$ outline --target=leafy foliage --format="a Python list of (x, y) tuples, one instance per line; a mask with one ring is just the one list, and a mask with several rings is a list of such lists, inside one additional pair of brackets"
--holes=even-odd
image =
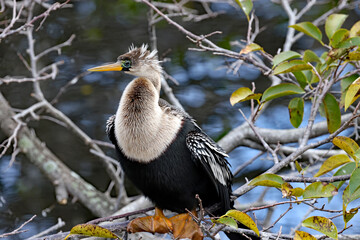
[(309, 22), (304, 22), (296, 24), (289, 26), (299, 31), (304, 33), (309, 36), (317, 40), (322, 44), (324, 45), (324, 43), (322, 41), (322, 34), (319, 28), (314, 25), (313, 23)]
[[(264, 103), (283, 96), (300, 95), (290, 100), (288, 106), (290, 121), (295, 128), (299, 127), (303, 120), (304, 112), (304, 106), (307, 101), (313, 102), (321, 96), (321, 105), (317, 111), (326, 118), (328, 131), (331, 134), (339, 133), (342, 126), (342, 111), (348, 110), (360, 96), (360, 79), (355, 71), (337, 80), (339, 68), (344, 69), (343, 65), (348, 65), (356, 68), (356, 63), (360, 58), (360, 21), (355, 23), (350, 30), (340, 28), (348, 16), (344, 14), (332, 14), (326, 19), (325, 32), (328, 39), (327, 43), (323, 42), (323, 35), (319, 28), (310, 22), (303, 22), (288, 26), (311, 37), (328, 48), (320, 55), (307, 48), (303, 53), (290, 50), (278, 53), (273, 59), (272, 73), (281, 77), (288, 76), (282, 79), (292, 78), (291, 82), (284, 82), (267, 88), (263, 93), (259, 105), (260, 110)], [(346, 183), (347, 185), (342, 193), (343, 205), (343, 217), (345, 225), (358, 213), (358, 208), (346, 209), (349, 203), (360, 198), (360, 169), (358, 165), (360, 157), (360, 150), (358, 144), (351, 138), (344, 136), (334, 136), (332, 141), (335, 146), (342, 150), (347, 154), (337, 154), (329, 157), (322, 163), (319, 170), (312, 176), (316, 178), (328, 174), (335, 176), (350, 176), (348, 181), (340, 181), (332, 183), (327, 183), (319, 181), (312, 183), (304, 188), (294, 188), (290, 182), (285, 182), (281, 176), (274, 174), (263, 174), (253, 179), (249, 184), (255, 186), (274, 187), (280, 189), (284, 198), (308, 199), (317, 198), (329, 198), (329, 202), (338, 192), (341, 186)], [(332, 238), (337, 239), (338, 233), (335, 224), (328, 218), (320, 216), (314, 216), (306, 219), (302, 222), (302, 226), (314, 229)], [(337, 95), (328, 89), (324, 89), (308, 97), (310, 92), (325, 81), (341, 81), (341, 101)], [(296, 231), (294, 239), (316, 239), (308, 233), (301, 231)], [(301, 175), (305, 171), (296, 160), (296, 168)], [(243, 102), (248, 99), (242, 98)]]
[(314, 216), (308, 218), (303, 221), (302, 225), (306, 227), (311, 228), (325, 234), (327, 236), (331, 238), (337, 239), (338, 238), (338, 234), (337, 229), (335, 225), (330, 219), (320, 216)]
[(263, 186), (272, 187), (281, 188), (281, 186), (284, 182), (284, 180), (279, 176), (275, 174), (263, 174), (253, 179), (250, 183), (252, 185), (259, 186)]
[(231, 227), (238, 228), (238, 223), (237, 225), (236, 221), (242, 224), (252, 230), (259, 236), (259, 231), (257, 227), (255, 222), (246, 214), (240, 211), (236, 210), (228, 210), (224, 215), (220, 217), (216, 220), (213, 220), (213, 222), (217, 222)]
[(252, 0), (235, 0), (237, 4), (238, 4), (245, 14), (249, 22), (249, 15), (253, 7), (253, 5)]
[(298, 128), (300, 125), (303, 119), (304, 109), (304, 100), (301, 98), (294, 98), (289, 102), (288, 111), (289, 109), (290, 120), (291, 124), (296, 128)]

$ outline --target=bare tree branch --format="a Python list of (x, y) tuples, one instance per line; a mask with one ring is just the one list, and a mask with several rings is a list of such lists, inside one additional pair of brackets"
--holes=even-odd
[[(45, 146), (27, 126), (23, 126), (17, 134), (18, 147), (27, 157), (33, 164), (37, 166), (52, 183), (59, 192), (64, 191), (68, 192), (72, 195), (75, 196), (97, 216), (105, 216), (116, 210), (114, 206), (115, 203), (113, 199), (110, 199), (102, 193), (98, 191), (91, 185), (84, 181), (79, 175), (72, 171), (67, 167)], [(13, 118), (15, 114), (12, 111), (5, 98), (0, 93), (0, 128), (7, 136), (11, 136), (14, 132), (15, 129), (18, 124)], [(56, 199), (60, 202), (64, 202), (64, 199)], [(89, 199), (88, 194), (91, 194), (91, 199)], [(64, 196), (62, 193), (60, 196)]]
[(25, 227), (24, 226), (33, 220), (36, 216), (37, 215), (33, 215), (31, 218), (22, 224), (21, 225), (21, 226), (11, 232), (2, 234), (1, 233), (0, 238), (3, 238), (18, 234), (28, 231), (29, 230), (20, 230)]

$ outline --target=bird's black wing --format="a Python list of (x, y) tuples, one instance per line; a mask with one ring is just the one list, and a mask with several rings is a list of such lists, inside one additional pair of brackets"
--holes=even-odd
[(116, 144), (117, 141), (116, 141), (114, 126), (115, 117), (117, 116), (113, 115), (107, 120), (106, 125), (106, 132), (108, 136), (108, 137), (114, 145), (115, 144)]
[(190, 151), (192, 155), (193, 160), (198, 166), (200, 165), (206, 172), (213, 183), (224, 205), (224, 208), (229, 209), (231, 205), (230, 201), (231, 183), (233, 177), (231, 172), (229, 168), (229, 164), (225, 157), (229, 157), (222, 148), (215, 142), (205, 133), (201, 129), (195, 122), (195, 120), (189, 115), (181, 109), (177, 107), (171, 105), (163, 99), (159, 99), (159, 105), (163, 108), (170, 110), (174, 114), (176, 114), (193, 122), (196, 130), (188, 133), (186, 141), (187, 146)]
[(199, 131), (195, 131), (189, 132), (186, 141), (187, 146), (192, 153), (193, 161), (200, 164), (206, 171), (209, 177), (212, 181), (215, 186), (220, 198), (224, 205), (223, 207), (226, 209), (230, 209), (231, 205), (230, 200), (230, 190), (232, 178), (232, 174), (229, 168), (229, 164), (226, 159), (227, 155), (221, 147), (219, 146), (208, 136), (198, 127)]

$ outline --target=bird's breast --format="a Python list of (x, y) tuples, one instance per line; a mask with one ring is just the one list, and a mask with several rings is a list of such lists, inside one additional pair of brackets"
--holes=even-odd
[(182, 126), (182, 119), (176, 116), (170, 115), (163, 112), (160, 107), (151, 110), (138, 108), (134, 112), (118, 111), (115, 120), (115, 136), (120, 148), (126, 157), (133, 160), (144, 163), (151, 162), (163, 154), (176, 137)]

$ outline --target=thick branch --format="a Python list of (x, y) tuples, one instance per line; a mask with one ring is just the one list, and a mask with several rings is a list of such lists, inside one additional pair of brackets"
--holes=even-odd
[[(243, 124), (236, 128), (231, 131), (218, 142), (221, 147), (227, 152), (230, 152), (239, 146), (245, 146), (244, 141), (249, 139), (257, 142), (259, 141), (257, 137), (251, 129), (249, 128), (247, 123), (243, 123)], [(303, 135), (305, 130), (304, 128), (294, 129), (280, 129), (282, 130), (260, 128), (256, 128), (258, 132), (264, 139), (268, 144), (272, 144), (283, 143), (281, 144), (290, 143), (296, 143)], [(326, 121), (315, 123), (310, 134), (310, 138), (321, 136), (328, 133), (327, 125)], [(346, 122), (353, 117), (353, 114), (346, 114), (342, 116), (342, 122)]]
[(305, 182), (309, 183), (320, 182), (325, 182), (330, 183), (340, 181), (344, 181), (349, 180), (351, 175), (349, 174), (350, 175), (345, 175), (329, 177), (320, 177), (322, 178), (316, 177), (281, 177), (287, 182)]
[[(95, 216), (105, 216), (115, 211), (115, 201), (97, 190), (93, 186), (82, 179), (79, 175), (72, 171), (57, 158), (30, 129), (25, 126), (23, 126), (17, 134), (18, 146), (21, 152), (25, 154), (31, 163), (37, 166), (59, 191), (66, 191), (75, 197), (91, 211)], [(0, 93), (0, 128), (6, 136), (11, 136), (17, 125), (17, 122), (12, 117), (15, 115), (4, 97)], [(58, 199), (59, 202), (64, 202), (64, 199)]]

